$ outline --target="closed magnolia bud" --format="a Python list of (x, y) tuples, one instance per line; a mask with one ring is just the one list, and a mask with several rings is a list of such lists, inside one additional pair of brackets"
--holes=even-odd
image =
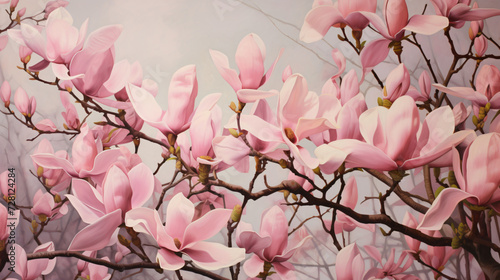
[(9, 107), (10, 106), (11, 90), (10, 83), (9, 85), (8, 81), (4, 81), (2, 84), (2, 86), (0, 88), (0, 97), (1, 99), (4, 103), (5, 107)]
[(26, 12), (26, 8), (22, 8), (22, 9), (18, 11), (17, 16), (19, 18), (23, 17), (24, 16)]

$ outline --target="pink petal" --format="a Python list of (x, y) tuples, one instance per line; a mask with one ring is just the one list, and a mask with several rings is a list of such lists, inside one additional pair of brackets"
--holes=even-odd
[(111, 212), (117, 209), (121, 209), (124, 213), (125, 212), (130, 209), (131, 191), (130, 186), (129, 179), (123, 170), (115, 165), (112, 165), (106, 173), (103, 183), (103, 200), (107, 213)]
[(132, 84), (128, 84), (127, 89), (127, 93), (130, 100), (136, 112), (144, 121), (152, 126), (157, 128), (163, 132), (169, 127), (162, 121), (164, 116), (164, 112), (156, 101), (153, 95), (144, 89), (138, 87)]
[(405, 0), (386, 0), (384, 5), (383, 12), (389, 33), (393, 38), (407, 25), (408, 19), (408, 9)]
[(41, 60), (41, 61), (35, 64), (36, 65), (29, 66), (29, 68), (28, 69), (33, 72), (38, 72), (43, 70), (49, 66), (50, 62), (46, 60)]
[(205, 240), (210, 238), (219, 232), (225, 226), (226, 226), (232, 211), (231, 209), (215, 209), (210, 211), (200, 218), (196, 220), (187, 226), (182, 240), (182, 247), (194, 248), (198, 247), (199, 241)]
[(236, 92), (239, 101), (245, 103), (252, 103), (257, 101), (261, 99), (264, 99), (268, 97), (273, 96), (278, 94), (278, 92), (274, 90), (268, 91), (259, 90), (251, 89), (241, 89)]
[(158, 250), (157, 257), (158, 262), (161, 268), (168, 270), (177, 270), (183, 267), (185, 263), (185, 262), (182, 258), (178, 256), (173, 252), (162, 248), (162, 249)]
[(338, 127), (336, 124), (333, 124), (328, 120), (324, 118), (311, 119), (299, 118), (295, 131), (295, 134), (298, 140), (299, 141), (311, 135), (322, 132), (329, 129), (334, 129)]
[(39, 30), (32, 26), (27, 24), (22, 24), (21, 27), (21, 33), (23, 37), (25, 43), (27, 47), (31, 49), (34, 53), (36, 53), (46, 60), (48, 60), (46, 56), (46, 42)]
[[(352, 167), (371, 168), (382, 171), (387, 171), (394, 170), (398, 168), (397, 164), (381, 150), (378, 148), (369, 144), (357, 140), (349, 139), (344, 140), (338, 140), (327, 144), (333, 148), (343, 151), (348, 154), (345, 160), (346, 164), (346, 167)], [(373, 160), (375, 157), (376, 161)]]
[(242, 88), (242, 85), (237, 73), (235, 70), (230, 68), (227, 56), (222, 53), (218, 51), (213, 50), (209, 50), (212, 59), (217, 69), (222, 76), (230, 85), (234, 90), (236, 92)]
[(198, 93), (198, 84), (196, 76), (196, 69), (195, 65), (188, 65), (181, 68), (174, 73), (170, 82), (168, 94), (168, 108), (165, 119), (168, 126), (172, 131), (173, 133), (178, 134), (187, 129), (186, 125), (191, 117), (194, 110), (195, 100)]
[(475, 196), (465, 192), (459, 189), (453, 188), (447, 188), (440, 193), (424, 216), (417, 228), (419, 230), (440, 230), (446, 220), (450, 217), (454, 210), (457, 204), (461, 201), (468, 198), (476, 198)]
[(153, 174), (149, 168), (144, 163), (140, 163), (133, 168), (129, 171), (128, 175), (130, 182), (130, 186), (132, 190), (131, 205), (132, 208), (140, 207), (150, 199), (153, 193), (154, 187), (154, 178)]
[(249, 89), (257, 89), (261, 85), (261, 81), (265, 71), (263, 62), (265, 58), (265, 49), (262, 41), (258, 35), (251, 33), (242, 39), (238, 46), (235, 57), (240, 73), (239, 77), (242, 84), (242, 88)]
[(390, 50), (389, 47), (390, 41), (386, 39), (380, 39), (369, 42), (363, 49), (360, 55), (361, 62), (363, 70), (363, 77), (361, 80), (363, 81), (365, 74), (369, 72), (376, 66), (380, 63), (385, 60), (388, 55)]
[(481, 106), (485, 106), (488, 101), (487, 97), (485, 95), (478, 93), (480, 92), (475, 91), (471, 88), (467, 87), (452, 87), (448, 88), (443, 86), (439, 84), (433, 84), (434, 87), (441, 91), (452, 95), (455, 96), (466, 99), (474, 102)]
[(243, 264), (243, 268), (246, 275), (250, 277), (256, 277), (259, 273), (264, 271), (264, 261), (260, 259), (257, 255), (253, 255)]
[(131, 67), (130, 63), (126, 60), (122, 60), (114, 64), (110, 75), (108, 80), (104, 84), (105, 88), (110, 92), (115, 93), (119, 91), (124, 88), (127, 84), (131, 71)]
[(324, 144), (315, 149), (315, 154), (319, 160), (320, 167), (321, 171), (327, 174), (331, 174), (339, 168), (345, 160), (348, 155), (348, 153), (336, 148), (334, 148), (329, 145)]
[[(122, 222), (121, 209), (118, 209), (100, 218), (96, 221), (90, 225), (86, 227), (76, 234), (71, 243), (68, 250), (73, 251), (90, 251), (99, 250), (103, 248), (108, 245), (111, 236)], [(100, 236), (96, 239), (96, 235)]]
[(125, 218), (125, 222), (126, 226), (131, 227), (137, 232), (149, 234), (151, 236), (157, 241), (159, 245), (172, 251), (178, 251), (178, 248), (175, 246), (173, 238), (166, 233), (163, 224), (160, 219), (159, 215), (157, 211), (149, 208), (140, 207), (131, 210), (126, 213)]
[(5, 34), (0, 36), (0, 51), (2, 51), (6, 46), (8, 42), (8, 38), (10, 38)]
[(73, 167), (73, 165), (66, 159), (60, 158), (52, 154), (35, 154), (31, 156), (34, 162), (39, 165), (45, 168), (52, 169), (62, 169), (67, 172), (70, 176), (73, 176), (78, 177), (78, 174)]
[(364, 264), (360, 267), (354, 267), (353, 260), (358, 256), (360, 256), (360, 251), (355, 243), (351, 243), (351, 244), (347, 246), (340, 250), (336, 257), (336, 263), (335, 268), (337, 280), (358, 280), (352, 276), (355, 270), (362, 270), (364, 273)]
[(257, 253), (261, 254), (262, 250), (270, 246), (272, 242), (272, 238), (269, 236), (261, 236), (257, 233), (252, 230), (252, 226), (249, 224), (244, 222), (240, 222), (236, 230), (236, 244), (241, 248), (245, 248), (247, 253)]
[(340, 50), (336, 49), (333, 49), (332, 52), (332, 57), (338, 69), (337, 73), (333, 75), (331, 79), (334, 80), (337, 78), (345, 71), (346, 67), (346, 59), (345, 57)]
[(72, 195), (67, 195), (68, 198), (81, 217), (85, 223), (92, 223), (98, 219), (106, 214), (106, 211), (103, 203), (101, 194), (92, 186), (88, 182), (84, 180), (78, 179), (72, 179), (72, 188), (74, 196)]
[(322, 5), (312, 9), (306, 16), (305, 20), (300, 32), (300, 40), (307, 43), (311, 43), (322, 39), (328, 31), (332, 26), (334, 24), (339, 23), (344, 21), (343, 17), (336, 7), (331, 6), (327, 5)]
[(409, 20), (408, 24), (403, 28), (408, 31), (413, 32), (424, 35), (431, 35), (447, 27), (449, 24), (448, 18), (442, 16), (430, 15), (413, 15)]
[(84, 76), (84, 74), (80, 74), (72, 76), (69, 75), (69, 71), (67, 67), (63, 64), (59, 64), (53, 63), (51, 64), (52, 68), (53, 73), (54, 71), (55, 76), (61, 80), (70, 80)]
[(270, 261), (276, 256), (282, 254), (288, 243), (288, 223), (285, 215), (283, 211), (278, 206), (274, 206), (263, 214), (261, 223), (260, 234), (262, 236), (269, 236), (273, 239), (271, 245), (265, 249), (263, 254), (268, 261)]
[(170, 201), (167, 208), (165, 229), (167, 234), (173, 238), (183, 239), (186, 229), (191, 222), (194, 216), (194, 207), (193, 203), (186, 198), (184, 196), (182, 193), (177, 193)]
[(245, 250), (238, 248), (229, 248), (223, 245), (218, 243), (204, 242), (197, 242), (196, 245), (191, 248), (184, 249), (183, 252), (187, 254), (192, 260), (195, 264), (203, 269), (212, 270), (217, 270), (223, 268), (228, 267), (240, 262), (245, 259)]
[(270, 77), (277, 63), (284, 51), (284, 48), (282, 48), (279, 53), (277, 57), (273, 63), (265, 74), (261, 81), (260, 85), (263, 85)]
[(380, 252), (376, 247), (369, 245), (365, 245), (364, 248), (367, 254), (371, 257), (376, 260), (381, 264), (382, 264), (382, 260)]
[(291, 263), (287, 262), (276, 262), (272, 264), (276, 272), (281, 278), (281, 279), (294, 280), (296, 279), (295, 269), (293, 265)]
[(119, 157), (122, 156), (121, 150), (117, 149), (110, 149), (101, 152), (96, 156), (93, 162), (93, 166), (91, 170), (84, 170), (80, 171), (80, 176), (81, 178), (90, 176), (94, 175), (98, 175), (104, 173), (104, 170), (107, 170), (112, 164), (116, 162)]
[(35, 125), (36, 128), (42, 131), (48, 131), (53, 132), (57, 130), (57, 129), (53, 122), (49, 119), (45, 119), (39, 122)]

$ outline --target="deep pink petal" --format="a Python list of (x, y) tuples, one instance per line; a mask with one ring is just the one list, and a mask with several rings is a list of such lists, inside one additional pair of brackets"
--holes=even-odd
[(123, 213), (130, 209), (130, 202), (132, 193), (131, 191), (129, 179), (124, 171), (116, 165), (112, 165), (106, 173), (103, 183), (103, 200), (107, 213), (111, 212), (117, 209), (121, 209)]
[(165, 119), (168, 126), (176, 135), (187, 129), (185, 125), (187, 124), (194, 110), (195, 100), (198, 93), (198, 82), (196, 76), (196, 69), (195, 65), (188, 65), (181, 68), (174, 73), (170, 82), (168, 94), (168, 108)]
[(390, 36), (394, 37), (407, 25), (408, 21), (408, 9), (406, 4), (406, 0), (385, 0), (384, 8), (383, 9), (383, 13), (387, 26)]
[(369, 72), (376, 66), (380, 63), (385, 60), (388, 55), (390, 50), (389, 45), (391, 41), (386, 39), (380, 39), (369, 42), (363, 49), (360, 55), (361, 62), (363, 70), (363, 79), (367, 72)]
[(249, 224), (244, 222), (240, 222), (236, 230), (236, 244), (241, 248), (245, 248), (247, 253), (260, 253), (266, 248), (270, 246), (272, 242), (272, 238), (269, 236), (261, 236), (257, 233), (252, 230), (252, 226)]
[(103, 203), (101, 194), (92, 186), (88, 182), (84, 180), (78, 179), (72, 179), (72, 189), (74, 196), (67, 195), (68, 198), (80, 215), (83, 221), (87, 223), (92, 223), (99, 218), (105, 215), (106, 211)]
[[(103, 248), (108, 244), (111, 237), (118, 227), (122, 222), (121, 209), (118, 209), (100, 218), (96, 221), (90, 225), (86, 227), (76, 234), (69, 247), (68, 250), (73, 251), (90, 251), (99, 250)], [(99, 235), (99, 238), (94, 238)]]
[(480, 92), (475, 91), (471, 88), (467, 87), (452, 87), (448, 88), (443, 86), (439, 84), (433, 84), (434, 87), (441, 91), (452, 95), (455, 96), (466, 99), (474, 102), (481, 106), (485, 106), (488, 101), (487, 97), (485, 95), (478, 93)]
[(288, 223), (285, 215), (283, 211), (278, 206), (274, 206), (263, 214), (261, 223), (260, 234), (262, 236), (269, 236), (273, 239), (271, 245), (265, 249), (263, 254), (267, 260), (271, 261), (276, 255), (281, 255), (287, 246), (288, 242)]
[(328, 145), (334, 148), (342, 151), (348, 154), (345, 160), (346, 164), (346, 167), (352, 167), (371, 168), (382, 171), (389, 171), (394, 170), (398, 168), (397, 164), (381, 150), (378, 148), (369, 144), (357, 140), (349, 139), (344, 140), (339, 140), (332, 142)]

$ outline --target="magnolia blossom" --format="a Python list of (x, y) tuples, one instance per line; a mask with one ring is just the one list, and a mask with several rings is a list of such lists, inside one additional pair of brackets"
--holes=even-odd
[(32, 118), (30, 117), (35, 113), (36, 109), (36, 100), (34, 96), (33, 96), (29, 98), (26, 92), (23, 88), (19, 87), (15, 92), (14, 101), (16, 107), (22, 115), (23, 115), (28, 118)]
[(73, 19), (67, 10), (61, 7), (51, 11), (47, 21), (45, 29), (41, 32), (38, 28), (27, 24), (22, 24), (20, 30), (9, 29), (8, 32), (10, 37), (20, 44), (27, 47), (40, 56), (44, 59), (37, 64), (36, 70), (41, 70), (48, 66), (50, 62), (68, 65), (76, 53), (82, 49), (87, 30), (88, 20), (83, 23), (79, 30), (73, 26)]
[[(98, 250), (107, 245), (112, 235), (120, 224), (122, 224), (126, 213), (132, 209), (143, 206), (152, 196), (155, 184), (155, 180), (151, 171), (143, 162), (129, 170), (122, 164), (111, 166), (107, 172), (102, 185), (95, 188), (84, 180), (74, 179), (72, 183), (73, 195), (67, 195), (67, 197), (78, 212), (83, 221), (90, 224), (78, 233), (73, 240), (70, 246), (69, 250)], [(101, 237), (97, 243), (93, 238), (98, 232)]]
[(33, 201), (33, 207), (31, 210), (32, 213), (38, 216), (41, 222), (45, 222), (47, 218), (54, 220), (61, 218), (63, 215), (67, 214), (68, 210), (67, 203), (61, 203), (61, 197), (56, 193), (43, 193), (40, 188), (35, 194)]
[(251, 277), (256, 277), (259, 273), (263, 272), (265, 263), (271, 263), (274, 269), (281, 279), (296, 279), (293, 265), (287, 261), (292, 257), (296, 250), (302, 246), (311, 236), (306, 236), (296, 244), (288, 244), (288, 222), (284, 213), (278, 206), (274, 206), (263, 214), (259, 233), (253, 231), (251, 224), (240, 222), (236, 232), (236, 244), (240, 247), (245, 249), (247, 253), (253, 253), (252, 257), (244, 263), (243, 268), (246, 274)]
[[(400, 256), (397, 263), (394, 263), (395, 257), (395, 248), (392, 248), (390, 255), (385, 263), (383, 264), (381, 255), (378, 249), (373, 246), (368, 245), (364, 247), (368, 255), (379, 262), (382, 266), (381, 268), (374, 267), (367, 271), (363, 279), (368, 279), (370, 280), (390, 278), (397, 280), (418, 280), (421, 278), (403, 273), (413, 264), (413, 258), (407, 251), (403, 251)], [(407, 261), (403, 264), (405, 259)], [(404, 267), (401, 267), (402, 263)]]
[(0, 97), (1, 99), (4, 103), (5, 107), (9, 107), (10, 103), (11, 93), (11, 89), (10, 85), (8, 81), (4, 81), (1, 86), (0, 89)]
[(500, 15), (500, 9), (482, 8), (478, 8), (476, 3), (472, 8), (469, 6), (472, 0), (430, 0), (435, 9), (437, 15), (445, 16), (449, 19), (450, 25), (455, 28), (462, 28), (466, 21), (473, 21), (482, 20), (494, 16)]
[[(418, 110), (413, 99), (408, 96), (402, 96), (395, 101), (390, 109), (379, 106), (368, 110), (360, 116), (360, 130), (365, 142), (352, 139), (338, 140), (318, 147), (315, 152), (325, 172), (333, 172), (345, 161), (347, 167), (361, 167), (387, 171), (399, 169), (406, 170), (425, 165), (430, 163), (434, 166), (449, 166), (451, 159), (446, 158), (440, 161), (434, 161), (442, 156), (467, 137), (474, 131), (461, 131), (454, 134), (455, 120), (452, 110), (448, 107), (442, 107), (433, 111), (427, 116), (422, 125), (420, 123)], [(377, 158), (376, 162), (372, 158)]]
[[(42, 275), (46, 275), (52, 272), (56, 264), (56, 259), (50, 259), (44, 258), (29, 260), (27, 258), (25, 250), (18, 244), (14, 244), (15, 250), (15, 257), (16, 264), (14, 270), (17, 274), (21, 276), (23, 280), (33, 280), (38, 279)], [(54, 251), (54, 246), (53, 242), (47, 242), (35, 248), (33, 253), (42, 252)]]
[(233, 265), (241, 261), (245, 258), (244, 250), (237, 248), (229, 248), (221, 244), (203, 241), (210, 238), (219, 232), (227, 223), (232, 211), (228, 209), (215, 209), (209, 212), (197, 220), (193, 220), (195, 208), (192, 202), (179, 193), (170, 200), (167, 208), (166, 217), (166, 225), (163, 224), (157, 211), (149, 208), (135, 208), (128, 212), (125, 217), (125, 223), (128, 227), (132, 227), (136, 232), (144, 233), (153, 237), (157, 242), (160, 248), (158, 251), (156, 258), (162, 268), (168, 270), (177, 270), (184, 266), (185, 262), (177, 253), (182, 253), (190, 257), (195, 265), (208, 270), (215, 270)]
[(470, 203), (474, 205), (492, 207), (496, 212), (500, 211), (500, 193), (497, 188), (500, 184), (500, 173), (496, 172), (500, 162), (500, 156), (498, 149), (500, 142), (500, 133), (494, 132), (478, 136), (467, 148), (464, 154), (462, 164), (460, 164), (460, 157), (456, 149), (453, 150), (453, 168), (459, 188), (447, 188), (440, 193), (427, 212), (419, 225), (418, 229), (439, 230), (445, 221), (452, 213), (459, 202), (465, 199)]
[(238, 100), (244, 103), (248, 103), (277, 94), (272, 91), (264, 91), (258, 90), (269, 78), (273, 71), (274, 67), (283, 51), (281, 51), (277, 58), (267, 72), (265, 72), (264, 63), (266, 52), (264, 43), (258, 35), (251, 33), (242, 39), (238, 46), (236, 53), (236, 63), (240, 71), (239, 76), (234, 69), (230, 68), (227, 56), (218, 51), (210, 50), (210, 54), (217, 69), (222, 76), (231, 86), (237, 94)]
[(427, 71), (423, 71), (420, 76), (419, 79), (418, 84), (419, 82), (420, 91), (419, 91), (415, 88), (411, 86), (407, 93), (407, 95), (411, 96), (415, 101), (420, 101), (424, 102), (430, 99), (431, 85), (431, 79), (429, 74)]
[(407, 69), (403, 63), (402, 63), (390, 72), (386, 80), (386, 83), (383, 90), (383, 98), (393, 102), (398, 98), (406, 94), (410, 86), (410, 77), (409, 73)]
[(492, 109), (500, 109), (500, 94), (496, 94), (500, 91), (500, 71), (495, 65), (484, 65), (480, 69), (475, 82), (476, 86), (476, 90), (469, 87), (445, 87), (439, 84), (435, 84), (434, 87), (446, 93), (462, 98), (472, 101), (476, 115), (478, 114), (478, 107), (484, 107), (488, 103), (490, 103)]
[(331, 27), (345, 27), (346, 25), (357, 31), (363, 30), (369, 23), (368, 19), (364, 16), (356, 12), (363, 11), (374, 13), (376, 12), (377, 2), (376, 0), (340, 0), (334, 4), (329, 0), (315, 0), (313, 4), (313, 9), (307, 14), (300, 32), (300, 39), (307, 43), (313, 42), (322, 39)]
[(112, 149), (103, 151), (103, 146), (100, 139), (95, 140), (87, 124), (81, 126), (80, 134), (74, 140), (72, 150), (72, 159), (71, 163), (67, 158), (62, 158), (50, 152), (46, 152), (36, 153), (31, 156), (34, 162), (43, 168), (54, 169), (62, 169), (71, 176), (80, 178), (91, 177), (99, 181), (101, 181), (108, 167), (116, 161), (122, 154), (121, 149)]
[(361, 61), (364, 73), (371, 71), (372, 68), (385, 60), (389, 52), (389, 44), (394, 41), (401, 41), (406, 31), (414, 32), (420, 34), (427, 35), (431, 35), (439, 31), (448, 26), (449, 22), (446, 17), (435, 15), (414, 15), (409, 18), (408, 9), (405, 0), (385, 0), (383, 8), (383, 18), (380, 18), (377, 14), (368, 12), (361, 12), (370, 22), (373, 26), (385, 38), (372, 41), (367, 44), (361, 53)]
[(362, 280), (365, 272), (365, 268), (364, 261), (358, 248), (355, 242), (343, 248), (338, 253), (336, 257), (336, 263), (335, 268), (337, 280)]

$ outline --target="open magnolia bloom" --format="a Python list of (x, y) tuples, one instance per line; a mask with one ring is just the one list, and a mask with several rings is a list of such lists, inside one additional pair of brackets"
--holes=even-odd
[(283, 51), (282, 49), (278, 56), (267, 72), (265, 72), (264, 63), (266, 55), (266, 49), (263, 41), (258, 35), (251, 33), (244, 37), (239, 44), (235, 55), (236, 63), (240, 71), (239, 76), (235, 70), (229, 67), (229, 62), (227, 56), (218, 51), (210, 50), (210, 54), (217, 69), (224, 79), (229, 83), (236, 93), (239, 101), (245, 103), (250, 103), (277, 94), (275, 91), (266, 91), (258, 90), (269, 78), (273, 71), (275, 66)]
[(259, 273), (264, 272), (266, 263), (272, 264), (276, 272), (281, 279), (296, 279), (293, 265), (287, 261), (292, 257), (296, 250), (302, 246), (311, 236), (309, 235), (305, 237), (296, 244), (288, 244), (288, 224), (287, 219), (283, 211), (278, 206), (274, 206), (263, 214), (259, 233), (255, 232), (250, 224), (243, 222), (240, 223), (236, 231), (236, 244), (240, 247), (245, 248), (246, 253), (254, 253), (251, 258), (244, 263), (243, 267), (246, 274), (251, 277), (256, 277)]
[(219, 232), (226, 224), (232, 212), (230, 209), (215, 209), (210, 211), (200, 218), (193, 221), (195, 210), (195, 205), (180, 193), (171, 198), (167, 208), (165, 225), (164, 226), (157, 211), (149, 208), (139, 208), (133, 209), (126, 214), (125, 219), (125, 223), (128, 227), (132, 227), (136, 232), (145, 233), (153, 237), (157, 242), (160, 247), (157, 256), (157, 260), (162, 268), (168, 270), (177, 270), (183, 267), (185, 262), (177, 253), (183, 253), (189, 256), (194, 264), (204, 269), (211, 270), (215, 270), (230, 266), (242, 261), (245, 257), (244, 250), (239, 248), (229, 248), (221, 244), (203, 241), (210, 238)]
[(468, 203), (478, 206), (492, 207), (495, 211), (500, 212), (500, 192), (497, 190), (500, 185), (500, 173), (498, 169), (500, 165), (500, 153), (498, 149), (500, 146), (500, 133), (489, 133), (477, 137), (468, 147), (464, 154), (462, 164), (460, 164), (460, 157), (456, 149), (453, 150), (453, 168), (457, 182), (460, 188), (447, 188), (440, 193), (427, 212), (417, 229), (435, 230), (439, 230), (445, 221), (450, 217), (456, 206), (462, 200), (467, 199)]
[(359, 11), (376, 12), (377, 2), (376, 0), (340, 0), (336, 3), (332, 3), (331, 0), (315, 0), (311, 11), (307, 14), (300, 32), (300, 39), (308, 44), (322, 39), (331, 27), (345, 27), (346, 25), (357, 31), (363, 30), (369, 23), (368, 19), (357, 12)]
[(473, 7), (470, 7), (471, 0), (430, 0), (435, 9), (437, 15), (445, 16), (449, 19), (450, 25), (455, 28), (462, 28), (466, 21), (473, 21), (482, 20), (494, 16), (500, 15), (500, 10), (496, 9), (488, 8), (478, 8), (475, 2)]
[(367, 110), (360, 117), (360, 132), (366, 142), (352, 139), (337, 140), (319, 147), (314, 151), (320, 162), (320, 166), (325, 172), (330, 173), (336, 170), (345, 161), (347, 167), (371, 168), (382, 171), (401, 170), (408, 170), (428, 164), (437, 167), (451, 165), (451, 159), (447, 157), (437, 160), (470, 135), (475, 133), (471, 130), (454, 133), (455, 125), (455, 117), (450, 107), (442, 107), (431, 112), (421, 126), (418, 110), (413, 99), (408, 96), (402, 96), (395, 101), (390, 109), (381, 106)]

